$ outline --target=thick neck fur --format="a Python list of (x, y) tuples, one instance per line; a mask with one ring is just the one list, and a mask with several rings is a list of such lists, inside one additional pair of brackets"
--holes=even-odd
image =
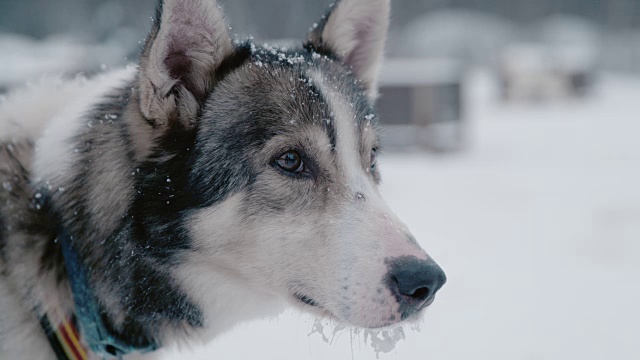
[[(92, 289), (102, 310), (105, 322), (112, 332), (131, 344), (144, 347), (150, 343), (165, 344), (202, 332), (207, 338), (238, 322), (238, 314), (232, 315), (223, 306), (205, 316), (201, 301), (191, 298), (181, 284), (179, 277), (185, 275), (184, 261), (193, 256), (183, 220), (187, 218), (186, 209), (194, 205), (194, 195), (183, 191), (186, 185), (193, 133), (188, 131), (177, 131), (159, 136), (150, 135), (154, 126), (141, 119), (133, 71), (125, 74), (112, 75), (117, 81), (98, 79), (85, 86), (102, 87), (102, 93), (94, 96), (95, 102), (79, 105), (69, 102), (66, 107), (80, 116), (70, 117), (63, 111), (46, 125), (42, 138), (11, 139), (0, 144), (0, 234), (2, 277), (0, 288), (4, 299), (12, 299), (14, 304), (3, 303), (2, 313), (15, 312), (19, 306), (19, 316), (5, 315), (0, 329), (13, 328), (29, 329), (29, 336), (43, 340), (36, 313), (48, 313), (54, 325), (69, 316), (74, 308), (57, 230), (63, 227), (73, 236), (72, 244), (86, 267)], [(225, 296), (242, 293), (244, 289), (225, 289), (230, 281), (222, 275), (202, 278), (202, 286), (229, 290)], [(11, 335), (1, 334), (0, 345), (9, 348)], [(13, 349), (19, 358), (28, 353), (29, 349)], [(50, 353), (40, 348), (31, 359)], [(182, 272), (177, 275), (175, 269), (178, 262), (183, 263)], [(196, 262), (190, 266), (194, 272), (200, 271)], [(14, 344), (29, 344), (17, 340)], [(247, 311), (238, 306), (239, 313)], [(213, 295), (211, 302), (219, 300)]]
[(8, 358), (49, 359), (53, 356), (38, 321), (38, 317), (46, 312), (53, 323), (60, 323), (74, 310), (59, 245), (56, 240), (56, 225), (48, 215), (48, 210), (36, 197), (37, 192), (29, 183), (34, 145), (28, 140), (23, 139), (19, 141), (6, 142), (0, 145), (0, 228), (0, 266), (2, 273), (0, 280), (0, 352)]

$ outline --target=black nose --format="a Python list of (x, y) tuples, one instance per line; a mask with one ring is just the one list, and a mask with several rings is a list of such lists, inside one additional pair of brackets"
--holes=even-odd
[(436, 292), (446, 283), (446, 276), (442, 269), (432, 260), (422, 260), (412, 257), (402, 257), (388, 260), (389, 267), (388, 278), (388, 284), (393, 294), (395, 295), (403, 313), (413, 311), (417, 311), (428, 305), (434, 300)]

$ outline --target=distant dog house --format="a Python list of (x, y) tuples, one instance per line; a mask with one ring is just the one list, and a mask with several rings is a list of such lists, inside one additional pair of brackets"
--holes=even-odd
[(416, 59), (404, 59), (402, 60), (390, 60), (385, 63), (382, 73), (380, 95), (378, 106), (383, 126), (383, 143), (386, 148), (423, 148), (439, 151), (450, 151), (459, 149), (463, 142), (462, 79), (462, 70), (457, 62)]
[(501, 82), (502, 96), (504, 100), (534, 100), (534, 101), (576, 97), (581, 97), (588, 94), (595, 80), (596, 68), (596, 58), (592, 49), (578, 46), (565, 46), (542, 44), (517, 44), (505, 49), (500, 57), (499, 73)]

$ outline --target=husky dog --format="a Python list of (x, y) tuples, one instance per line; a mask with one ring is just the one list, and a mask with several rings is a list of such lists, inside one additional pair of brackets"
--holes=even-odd
[(70, 358), (68, 346), (79, 359), (118, 356), (184, 341), (206, 341), (244, 320), (281, 311), (284, 303), (355, 326), (377, 328), (417, 318), (445, 281), (445, 275), (381, 199), (376, 155), (379, 147), (378, 126), (373, 104), (377, 94), (377, 76), (388, 26), (389, 0), (343, 0), (334, 5), (297, 49), (233, 42), (216, 0), (163, 0), (137, 66), (105, 73), (88, 80), (47, 80), (7, 95), (0, 108), (0, 357), (10, 359)]

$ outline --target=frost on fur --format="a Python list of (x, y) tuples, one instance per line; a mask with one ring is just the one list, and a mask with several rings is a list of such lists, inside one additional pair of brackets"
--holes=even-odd
[[(313, 323), (312, 328), (307, 336), (320, 336), (325, 343), (332, 344), (337, 337), (347, 332), (353, 349), (354, 340), (358, 343), (368, 346), (376, 353), (377, 359), (381, 353), (388, 353), (394, 350), (398, 342), (406, 340), (405, 327), (401, 326), (397, 326), (385, 329), (364, 329), (349, 327), (339, 323), (333, 323), (326, 319), (316, 318)], [(409, 330), (420, 332), (420, 325), (412, 325)]]

